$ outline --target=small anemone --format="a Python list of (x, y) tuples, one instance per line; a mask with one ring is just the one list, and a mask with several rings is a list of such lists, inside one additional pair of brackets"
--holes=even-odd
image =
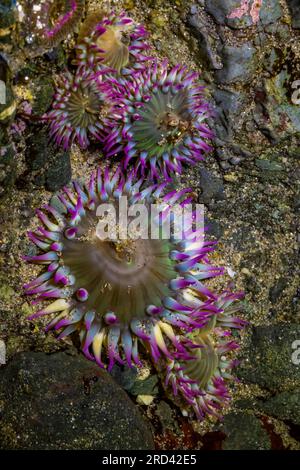
[(99, 75), (96, 79), (85, 72), (77, 71), (75, 76), (67, 71), (58, 78), (56, 90), (51, 110), (43, 116), (44, 121), (49, 122), (50, 134), (57, 145), (62, 145), (64, 149), (69, 148), (73, 142), (77, 142), (81, 148), (86, 148), (89, 144), (89, 138), (92, 136), (95, 140), (103, 141), (111, 128), (114, 116), (113, 109), (118, 97), (111, 86), (108, 88)]
[(143, 175), (149, 170), (152, 178), (157, 178), (162, 175), (168, 179), (174, 172), (181, 173), (183, 165), (193, 165), (198, 161), (203, 159), (203, 154), (211, 149), (207, 142), (213, 135), (206, 123), (207, 119), (211, 114), (210, 108), (204, 97), (204, 87), (198, 83), (198, 74), (187, 70), (186, 66), (178, 65), (170, 69), (166, 61), (161, 64), (156, 63), (139, 73), (133, 75), (130, 80), (120, 77), (119, 81), (123, 98), (122, 117), (119, 121), (117, 126), (110, 135), (105, 145), (105, 149), (108, 156), (115, 155), (123, 151), (125, 155), (122, 168), (127, 169), (128, 164), (132, 159), (136, 171)]
[[(192, 339), (187, 347), (190, 353), (190, 357), (187, 361), (178, 354), (173, 360), (168, 359), (160, 361), (158, 369), (164, 380), (163, 384), (170, 398), (178, 404), (185, 414), (194, 415), (200, 420), (208, 415), (220, 418), (220, 409), (230, 401), (230, 395), (227, 383), (234, 380), (231, 370), (238, 364), (237, 360), (232, 358), (232, 352), (238, 348), (238, 344), (232, 338), (231, 329), (236, 328), (243, 328), (247, 323), (234, 315), (240, 308), (239, 300), (242, 296), (241, 292), (237, 294), (229, 292), (224, 292), (218, 298), (215, 303), (217, 310), (216, 316), (212, 317), (206, 326), (191, 335)], [(197, 309), (197, 299), (194, 297), (195, 307)], [(183, 345), (187, 338), (182, 338)]]
[(139, 70), (145, 68), (145, 62), (150, 59), (142, 53), (150, 47), (145, 42), (147, 35), (145, 28), (141, 25), (135, 24), (133, 20), (125, 15), (125, 11), (118, 15), (113, 12), (109, 12), (102, 20), (97, 23), (87, 37), (83, 38), (76, 47), (76, 58), (73, 62), (82, 69), (96, 71), (101, 70), (102, 64), (111, 68), (120, 74), (127, 75), (132, 73), (132, 69)]
[(85, 3), (85, 0), (51, 0), (34, 2), (25, 0), (18, 0), (17, 5), (19, 16), (19, 21), (22, 22), (22, 34), (26, 35), (25, 39), (29, 44), (33, 43), (42, 44), (53, 47), (66, 38), (68, 34), (72, 33), (83, 15)]

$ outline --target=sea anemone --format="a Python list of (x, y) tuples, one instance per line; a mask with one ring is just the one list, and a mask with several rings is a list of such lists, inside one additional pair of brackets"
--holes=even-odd
[(53, 47), (63, 40), (67, 35), (73, 31), (84, 13), (85, 0), (50, 0), (33, 2), (24, 0), (17, 1), (17, 8), (19, 16), (19, 21), (23, 24), (21, 33), (26, 35), (25, 39), (28, 44), (35, 43)]
[[(242, 293), (223, 292), (217, 299), (215, 305), (219, 312), (210, 319), (209, 323), (191, 336), (192, 344), (186, 348), (190, 353), (190, 359), (184, 360), (175, 354), (172, 360), (167, 358), (159, 363), (158, 369), (163, 379), (164, 386), (171, 399), (177, 403), (184, 413), (195, 416), (200, 420), (209, 415), (221, 418), (220, 409), (230, 401), (230, 395), (227, 383), (234, 378), (230, 370), (237, 365), (238, 361), (230, 357), (232, 351), (238, 348), (238, 344), (230, 337), (232, 328), (242, 328), (247, 323), (234, 315), (241, 308), (238, 300), (243, 297)], [(197, 299), (193, 299), (194, 304), (197, 309)], [(180, 340), (184, 344), (185, 338)]]
[(62, 145), (66, 150), (74, 142), (78, 143), (80, 147), (85, 148), (89, 145), (89, 137), (93, 136), (96, 140), (103, 141), (111, 127), (114, 114), (112, 110), (117, 100), (117, 93), (114, 93), (113, 87), (109, 86), (102, 82), (99, 76), (95, 79), (85, 72), (79, 71), (74, 76), (68, 71), (59, 77), (51, 110), (43, 116), (44, 120), (49, 123), (51, 137), (53, 138), (57, 145)]
[[(58, 195), (59, 199), (37, 211), (37, 215), (42, 224), (35, 232), (29, 232), (29, 238), (38, 248), (37, 254), (24, 257), (26, 261), (44, 266), (44, 270), (33, 280), (24, 286), (26, 294), (38, 296), (34, 302), (50, 301), (29, 318), (34, 319), (49, 315), (54, 315), (46, 329), (60, 330), (59, 339), (75, 332), (79, 334), (82, 349), (87, 358), (110, 370), (115, 363), (141, 366), (141, 348), (149, 352), (155, 364), (159, 365), (161, 361), (168, 361), (168, 382), (172, 383), (175, 392), (183, 387), (184, 378), (178, 367), (186, 367), (185, 375), (192, 379), (195, 375), (201, 385), (201, 378), (208, 383), (219, 376), (214, 361), (205, 366), (199, 363), (199, 357), (205, 358), (205, 349), (198, 349), (207, 339), (192, 339), (196, 332), (205, 332), (205, 338), (209, 338), (208, 330), (218, 331), (218, 327), (239, 327), (243, 323), (226, 312), (226, 297), (217, 295), (206, 285), (205, 280), (223, 274), (223, 268), (214, 266), (208, 260), (208, 253), (214, 250), (215, 241), (204, 241), (202, 229), (185, 228), (181, 238), (177, 238), (172, 234), (167, 237), (149, 238), (121, 236), (120, 220), (116, 236), (107, 239), (98, 233), (99, 216), (98, 209), (104, 204), (117, 210), (122, 196), (126, 198), (129, 209), (136, 205), (149, 207), (156, 202), (165, 205), (160, 216), (153, 219), (160, 234), (164, 233), (164, 222), (170, 214), (175, 206), (186, 207), (190, 199), (190, 190), (171, 191), (165, 194), (166, 183), (143, 187), (142, 180), (136, 180), (132, 171), (126, 179), (120, 171), (112, 173), (98, 169), (86, 184), (74, 182), (71, 188), (66, 188)], [(229, 347), (220, 344), (216, 349), (219, 354)], [(197, 363), (195, 370), (191, 364)], [(224, 368), (220, 361), (219, 367)]]
[(107, 156), (111, 156), (123, 151), (125, 155), (122, 168), (126, 169), (130, 160), (134, 160), (135, 170), (143, 176), (148, 169), (152, 178), (157, 178), (162, 175), (168, 179), (173, 172), (181, 173), (183, 164), (193, 165), (199, 160), (203, 159), (204, 152), (209, 151), (210, 147), (207, 142), (213, 135), (205, 122), (211, 114), (209, 105), (204, 98), (204, 87), (198, 83), (198, 74), (187, 70), (186, 66), (178, 65), (170, 69), (165, 60), (163, 63), (156, 62), (141, 73), (133, 74), (130, 81), (120, 76), (119, 81), (122, 92), (123, 99), (122, 118), (107, 140), (105, 146)]
[(132, 73), (132, 69), (137, 70), (145, 69), (145, 62), (150, 58), (144, 55), (144, 51), (149, 48), (145, 41), (147, 33), (145, 29), (142, 25), (137, 24), (123, 12), (117, 15), (113, 12), (108, 12), (94, 27), (87, 37), (83, 38), (76, 47), (76, 58), (73, 62), (82, 69), (96, 71), (101, 70), (103, 64), (113, 69), (120, 74), (127, 75)]

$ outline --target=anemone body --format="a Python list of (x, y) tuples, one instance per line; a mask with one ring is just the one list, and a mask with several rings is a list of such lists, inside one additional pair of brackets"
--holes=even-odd
[[(29, 238), (36, 246), (38, 251), (36, 255), (24, 257), (27, 261), (45, 267), (38, 277), (25, 285), (26, 294), (36, 296), (35, 302), (48, 302), (29, 318), (33, 319), (49, 315), (53, 317), (46, 329), (60, 331), (59, 339), (75, 332), (79, 334), (82, 349), (87, 358), (110, 370), (115, 363), (141, 366), (141, 350), (148, 353), (166, 379), (166, 384), (172, 384), (174, 393), (181, 395), (199, 418), (205, 414), (205, 406), (191, 404), (191, 394), (184, 390), (190, 385), (182, 385), (186, 377), (193, 381), (195, 376), (203, 393), (211, 393), (211, 381), (218, 376), (216, 363), (217, 359), (212, 362), (199, 346), (208, 343), (209, 331), (242, 326), (242, 322), (232, 316), (233, 310), (225, 312), (226, 302), (231, 303), (236, 297), (215, 294), (206, 284), (206, 280), (222, 274), (224, 269), (209, 264), (208, 255), (214, 248), (214, 242), (203, 240), (203, 232), (194, 233), (191, 228), (183, 232), (182, 238), (169, 237), (124, 239), (119, 233), (114, 240), (101, 238), (97, 232), (98, 208), (103, 203), (116, 207), (122, 196), (127, 198), (129, 208), (134, 204), (150, 205), (158, 201), (166, 205), (161, 218), (156, 219), (158, 228), (163, 229), (162, 222), (176, 202), (184, 207), (190, 199), (188, 190), (174, 191), (165, 194), (166, 183), (143, 187), (142, 180), (136, 180), (132, 173), (125, 179), (119, 171), (113, 174), (97, 170), (86, 184), (75, 182), (59, 194), (59, 204), (46, 205), (36, 213), (42, 225), (34, 232), (29, 232)], [(230, 346), (218, 345), (218, 354), (227, 350)], [(218, 369), (223, 367), (219, 360)]]
[(123, 12), (117, 15), (113, 12), (108, 12), (103, 14), (101, 21), (97, 22), (87, 36), (80, 40), (76, 48), (76, 59), (74, 62), (80, 69), (96, 71), (101, 70), (103, 64), (119, 74), (127, 75), (132, 73), (132, 70), (140, 70), (145, 68), (145, 62), (150, 59), (144, 53), (149, 47), (145, 41), (147, 36), (147, 32), (143, 26), (137, 24)]
[(19, 16), (24, 26), (23, 31), (27, 32), (27, 37), (28, 41), (35, 43), (53, 47), (66, 38), (68, 34), (72, 33), (82, 17), (84, 10), (85, 0), (51, 0), (32, 2), (25, 0), (18, 0), (18, 6)]
[(97, 80), (93, 79), (90, 75), (84, 72), (78, 71), (74, 77), (69, 71), (59, 77), (51, 110), (42, 118), (49, 123), (51, 136), (57, 145), (62, 145), (65, 150), (74, 142), (78, 143), (80, 147), (86, 148), (90, 142), (89, 140), (91, 136), (98, 141), (103, 141), (112, 126), (113, 113), (111, 111), (115, 103), (117, 97), (112, 88), (108, 89), (98, 75)]
[(169, 69), (167, 61), (153, 64), (144, 71), (132, 75), (131, 80), (127, 80), (120, 77), (119, 81), (123, 98), (122, 115), (118, 125), (110, 135), (106, 143), (105, 148), (107, 155), (112, 156), (124, 151), (123, 166), (125, 170), (131, 160), (137, 172), (143, 175), (148, 171), (153, 179), (162, 176), (168, 178), (175, 173), (182, 173), (182, 165), (193, 165), (198, 161), (202, 159), (205, 152), (210, 150), (207, 140), (212, 137), (212, 133), (205, 122), (210, 115), (210, 109), (204, 98), (204, 90), (197, 80), (199, 76), (195, 73), (189, 72), (185, 66), (179, 65)]

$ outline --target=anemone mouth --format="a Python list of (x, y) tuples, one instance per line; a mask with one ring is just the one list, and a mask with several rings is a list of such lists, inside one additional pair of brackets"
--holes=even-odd
[(168, 257), (172, 246), (168, 240), (152, 240), (148, 239), (126, 240), (100, 240), (96, 232), (96, 218), (95, 213), (90, 213), (82, 219), (78, 225), (76, 238), (71, 240), (65, 239), (62, 257), (64, 264), (75, 278), (75, 290), (83, 288), (90, 294), (84, 306), (88, 309), (95, 311), (97, 316), (101, 319), (108, 312), (114, 312), (120, 324), (127, 325), (134, 318), (141, 319), (145, 318), (147, 307), (152, 304), (160, 307), (164, 298), (170, 294), (169, 282), (177, 275), (174, 266), (174, 262)]
[(75, 91), (71, 91), (66, 105), (66, 109), (71, 125), (74, 127), (88, 128), (88, 127), (96, 124), (99, 119), (99, 115), (103, 106), (103, 102), (101, 98), (97, 92), (92, 84), (81, 82)]
[(193, 117), (190, 110), (189, 103), (189, 93), (187, 89), (174, 93), (170, 90), (166, 92), (159, 90), (153, 93), (149, 101), (145, 103), (142, 110), (138, 114), (138, 118), (132, 126), (133, 138), (139, 151), (147, 151), (150, 158), (153, 157), (161, 157), (164, 153), (168, 153), (175, 147), (179, 147), (190, 133)]

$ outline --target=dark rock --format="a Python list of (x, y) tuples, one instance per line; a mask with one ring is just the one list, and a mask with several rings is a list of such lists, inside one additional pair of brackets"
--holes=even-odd
[(155, 395), (158, 393), (158, 389), (157, 385), (158, 383), (158, 379), (157, 375), (150, 374), (146, 379), (142, 380), (136, 380), (130, 390), (130, 393), (135, 396), (138, 395)]
[(300, 0), (287, 0), (288, 5), (291, 13), (292, 20), (292, 24), (293, 28), (295, 28), (299, 29), (300, 27)]
[(216, 115), (214, 118), (214, 129), (216, 133), (219, 138), (225, 141), (230, 141), (232, 138), (233, 129), (235, 122), (240, 114), (245, 99), (242, 93), (234, 91), (216, 89), (213, 93), (213, 97), (216, 103), (215, 110)]
[(84, 450), (102, 450), (153, 449), (153, 441), (149, 429), (137, 409), (124, 392), (113, 380), (108, 373), (80, 356), (71, 356), (64, 353), (49, 354), (29, 352), (17, 355), (7, 366), (1, 369), (0, 394), (0, 410), (1, 416), (0, 439), (2, 449), (51, 450), (77, 449)]
[(13, 145), (9, 143), (8, 137), (6, 129), (0, 127), (0, 198), (4, 197), (8, 195), (8, 191), (14, 184), (16, 180), (17, 176), (17, 156)]
[(269, 298), (272, 303), (276, 303), (279, 298), (280, 298), (282, 293), (286, 287), (288, 283), (288, 280), (284, 278), (280, 278), (272, 287), (269, 292)]
[(16, 103), (12, 86), (12, 78), (10, 69), (8, 64), (4, 57), (0, 53), (0, 124), (8, 124), (14, 118), (16, 109)]
[(127, 391), (130, 391), (133, 387), (135, 383), (137, 375), (137, 369), (135, 368), (130, 368), (122, 366), (115, 364), (111, 372), (110, 373), (116, 382), (123, 388)]
[(66, 152), (58, 148), (49, 141), (49, 136), (46, 129), (38, 129), (34, 134), (27, 139), (26, 156), (26, 161), (34, 184), (38, 186), (44, 186), (50, 191), (57, 191), (68, 183), (71, 178), (71, 169), (69, 152)]
[(241, 364), (237, 370), (238, 376), (247, 382), (254, 383), (273, 392), (278, 392), (289, 389), (293, 389), (300, 386), (300, 367), (292, 363), (292, 356), (294, 351), (292, 346), (294, 341), (300, 339), (300, 325), (292, 324), (280, 323), (272, 326), (261, 326), (253, 328), (253, 332), (248, 347), (245, 347)]
[(220, 52), (223, 64), (223, 69), (215, 71), (216, 81), (219, 83), (225, 84), (234, 83), (241, 81), (245, 82), (250, 80), (253, 76), (255, 72), (256, 66), (255, 54), (256, 50), (249, 41), (239, 46), (235, 46), (225, 45)]
[(233, 413), (227, 414), (224, 418), (223, 429), (227, 436), (223, 443), (222, 449), (226, 450), (271, 450), (271, 442), (269, 436), (262, 426), (260, 420), (253, 415), (240, 412), (238, 413)]
[(15, 22), (16, 16), (15, 5), (15, 1), (11, 0), (1, 0), (0, 7), (0, 29), (5, 30), (11, 27)]
[(225, 199), (224, 188), (223, 183), (221, 179), (215, 176), (204, 168), (200, 168), (199, 172), (200, 176), (200, 180), (199, 185), (202, 191), (200, 198), (200, 202), (210, 207), (213, 202), (223, 200)]
[(194, 14), (192, 14), (187, 16), (187, 23), (190, 28), (192, 33), (196, 38), (198, 40), (199, 48), (200, 61), (211, 68), (215, 70), (222, 69), (222, 65), (221, 60), (216, 51), (217, 46), (221, 40), (216, 33), (212, 29), (210, 24), (207, 20), (205, 16)]
[(283, 392), (272, 397), (263, 403), (259, 403), (259, 408), (263, 411), (270, 415), (279, 419), (288, 421), (296, 425), (300, 426), (300, 389), (296, 389), (288, 392)]

